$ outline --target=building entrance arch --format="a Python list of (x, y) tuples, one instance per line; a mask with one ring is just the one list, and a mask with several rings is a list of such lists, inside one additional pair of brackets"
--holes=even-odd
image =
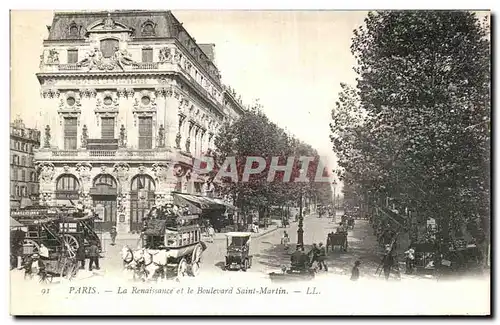
[(98, 230), (105, 231), (109, 231), (111, 227), (116, 225), (117, 213), (117, 188), (118, 188), (116, 179), (111, 174), (99, 174), (94, 179), (92, 188), (89, 190), (93, 200), (93, 204), (100, 216), (100, 220), (97, 220)]
[(141, 174), (134, 177), (131, 182), (130, 201), (130, 230), (133, 232), (138, 232), (142, 230), (142, 226), (143, 220), (155, 203), (155, 182), (149, 175)]

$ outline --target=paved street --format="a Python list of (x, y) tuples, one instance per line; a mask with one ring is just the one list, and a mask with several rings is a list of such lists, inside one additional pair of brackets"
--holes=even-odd
[[(281, 266), (290, 264), (290, 254), (294, 251), (297, 240), (297, 229), (298, 223), (293, 223), (287, 228), (269, 228), (267, 234), (255, 234), (256, 238), (251, 239), (251, 253), (253, 257), (252, 268), (246, 273), (258, 273), (263, 276), (270, 272), (280, 270)], [(373, 276), (380, 260), (377, 250), (377, 244), (368, 221), (358, 220), (354, 230), (349, 230), (348, 237), (348, 252), (343, 252), (337, 249), (333, 252), (329, 252), (327, 262), (330, 269), (329, 274), (341, 274), (348, 276), (355, 260), (360, 260), (362, 264), (360, 269), (363, 276)], [(341, 214), (337, 214), (335, 222), (330, 218), (319, 218), (315, 215), (307, 216), (304, 220), (304, 238), (306, 253), (314, 242), (326, 244), (326, 234), (336, 230)], [(213, 243), (206, 243), (208, 247), (203, 255), (201, 273), (206, 274), (223, 276), (229, 272), (222, 270), (226, 252), (226, 242), (224, 234), (217, 234), (216, 238)], [(104, 235), (105, 251), (105, 257), (101, 261), (103, 275), (122, 272), (122, 263), (119, 255), (122, 247), (127, 244), (133, 247), (137, 247), (138, 237), (130, 235), (125, 238), (118, 238), (116, 246), (111, 246), (108, 238)], [(290, 248), (287, 252), (280, 243), (283, 231), (287, 231), (291, 240)], [(267, 232), (261, 229), (261, 233)]]

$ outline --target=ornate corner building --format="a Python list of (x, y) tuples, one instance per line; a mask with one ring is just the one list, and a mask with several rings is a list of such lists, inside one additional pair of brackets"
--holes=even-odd
[(194, 193), (205, 180), (193, 169), (193, 158), (214, 147), (215, 134), (224, 122), (236, 119), (243, 111), (243, 107), (234, 94), (221, 84), (219, 71), (213, 62), (213, 44), (198, 45), (170, 11), (114, 11), (110, 12), (86, 12), (56, 13), (40, 57), (40, 71), (37, 75), (41, 88), (43, 125), (41, 146), (34, 156), (39, 168), (40, 192), (40, 205), (57, 205), (71, 200), (94, 206), (104, 211), (104, 229), (116, 224), (119, 232), (127, 232), (139, 230), (144, 216), (153, 205), (172, 201), (172, 192)]
[(25, 198), (32, 200), (38, 200), (38, 182), (34, 159), (34, 153), (40, 144), (40, 133), (38, 130), (27, 128), (21, 119), (17, 118), (10, 126), (10, 169), (11, 173), (10, 188), (10, 205), (13, 209), (21, 207), (21, 200)]

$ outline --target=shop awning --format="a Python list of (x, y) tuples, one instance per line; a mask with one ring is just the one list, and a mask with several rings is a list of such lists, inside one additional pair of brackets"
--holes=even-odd
[[(174, 200), (174, 204), (179, 205), (184, 205), (188, 204), (190, 208), (192, 213), (196, 214), (200, 214), (204, 211), (213, 210), (225, 210), (225, 206), (216, 202), (212, 199), (204, 197), (187, 194), (179, 193), (173, 193)], [(195, 207), (198, 211), (194, 212), (192, 207)]]
[(220, 199), (215, 199), (215, 198), (212, 200), (219, 204), (223, 205), (228, 209), (232, 211), (236, 211), (237, 209), (238, 208)]
[(23, 227), (25, 226), (13, 218), (11, 216), (10, 218), (10, 227), (12, 228), (16, 228)]

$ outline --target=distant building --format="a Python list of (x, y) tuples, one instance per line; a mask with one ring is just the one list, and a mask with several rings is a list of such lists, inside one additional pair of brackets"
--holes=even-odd
[(194, 40), (170, 11), (143, 11), (126, 10), (106, 12), (56, 12), (47, 38), (44, 42), (38, 77), (41, 89), (43, 114), (42, 146), (35, 156), (40, 166), (40, 204), (54, 205), (80, 201), (89, 206), (99, 207), (103, 211), (104, 230), (115, 224), (119, 233), (141, 230), (143, 218), (153, 205), (173, 201), (172, 192), (199, 193), (205, 180), (193, 167), (193, 159), (214, 148), (215, 135), (224, 122), (233, 120), (242, 114), (243, 106), (221, 83), (219, 72), (213, 61), (215, 54), (213, 44), (200, 45)]
[(37, 174), (35, 166), (34, 155), (34, 150), (40, 147), (40, 133), (38, 130), (25, 127), (23, 121), (18, 118), (10, 126), (10, 168), (11, 172), (10, 183), (10, 202), (11, 208), (16, 208), (20, 207), (22, 199), (34, 201), (38, 200), (39, 187)]

